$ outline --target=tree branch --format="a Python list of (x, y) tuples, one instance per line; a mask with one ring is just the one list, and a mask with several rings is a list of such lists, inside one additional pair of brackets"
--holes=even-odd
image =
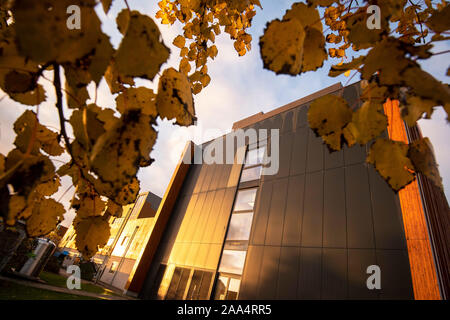
[(64, 116), (63, 106), (62, 93), (60, 74), (60, 66), (54, 62), (53, 66), (54, 70), (54, 77), (53, 82), (55, 89), (57, 101), (56, 102), (56, 107), (58, 111), (61, 132), (60, 132), (64, 139), (66, 147), (70, 154), (73, 159), (70, 141), (69, 141), (65, 127), (65, 122), (66, 120)]

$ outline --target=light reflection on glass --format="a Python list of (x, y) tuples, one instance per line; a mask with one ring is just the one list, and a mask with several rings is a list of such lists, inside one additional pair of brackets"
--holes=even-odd
[(221, 272), (223, 272), (235, 274), (240, 274), (242, 273), (245, 261), (246, 251), (223, 250), (223, 253), (221, 262), (219, 270)]
[(232, 214), (229, 229), (227, 235), (227, 240), (248, 240), (250, 235), (251, 225), (253, 216), (253, 212), (248, 213)]
[(244, 182), (248, 181), (259, 180), (261, 176), (261, 171), (262, 167), (260, 166), (256, 166), (258, 167), (254, 167), (246, 169), (243, 170), (240, 182)]
[(250, 189), (246, 190), (239, 190), (234, 209), (234, 211), (237, 211), (252, 210), (254, 205), (256, 194), (257, 189)]

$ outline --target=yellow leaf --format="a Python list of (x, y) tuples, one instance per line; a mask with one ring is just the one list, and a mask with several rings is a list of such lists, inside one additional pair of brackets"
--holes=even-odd
[(110, 227), (107, 217), (98, 216), (96, 217), (91, 217), (83, 219), (76, 219), (74, 222), (74, 228), (76, 232), (76, 236), (75, 240), (77, 249), (82, 253), (84, 260), (89, 260), (101, 247), (105, 246), (110, 236)]
[(181, 73), (172, 68), (170, 68), (165, 70), (159, 80), (158, 92), (156, 100), (156, 106), (161, 118), (173, 119), (176, 118), (176, 124), (187, 126), (192, 125), (195, 119), (195, 114), (194, 103), (192, 95), (191, 86), (187, 77)]
[(317, 130), (320, 135), (332, 133), (339, 129), (341, 129), (351, 120), (352, 112), (346, 101), (341, 97), (329, 94), (314, 100), (309, 109), (308, 114), (308, 120), (312, 129)]
[(152, 90), (145, 87), (140, 87), (136, 88), (132, 88), (126, 89), (120, 94), (116, 98), (116, 105), (119, 112), (123, 114), (130, 110), (140, 110), (142, 114), (144, 114), (156, 119), (157, 113), (155, 102), (156, 96)]
[(203, 87), (207, 87), (209, 84), (211, 80), (210, 76), (208, 74), (204, 74), (201, 79), (201, 82)]
[(56, 226), (59, 222), (63, 220), (63, 215), (65, 212), (64, 206), (53, 199), (49, 198), (50, 199), (44, 198), (40, 202), (35, 204), (33, 208), (31, 216), (27, 219), (26, 226), (27, 232), (30, 237), (35, 237), (45, 235), (49, 233), (56, 228)]
[(407, 155), (409, 146), (401, 142), (378, 138), (370, 148), (370, 151), (366, 161), (374, 165), (375, 168), (384, 179), (391, 187), (394, 191), (398, 191), (415, 179), (413, 172), (414, 167)]
[(75, 209), (77, 214), (77, 217), (82, 218), (93, 216), (100, 216), (105, 208), (106, 203), (101, 199), (100, 195), (94, 192), (87, 193), (78, 193), (76, 197), (72, 200), (71, 207)]
[(315, 28), (306, 27), (305, 32), (306, 30), (306, 36), (304, 42), (303, 55), (302, 68), (302, 72), (314, 71), (322, 66), (324, 62), (328, 57), (327, 53), (325, 49), (325, 40), (322, 32)]
[(277, 74), (285, 74), (296, 75), (300, 73), (302, 69), (303, 49), (305, 34), (302, 24), (296, 19), (285, 21), (281, 21), (277, 19), (269, 23), (266, 28), (263, 35), (260, 39), (261, 54), (265, 68), (273, 71)]
[(408, 156), (411, 160), (416, 170), (417, 171), (423, 174), (428, 178), (438, 187), (443, 191), (442, 179), (439, 173), (438, 166), (434, 155), (434, 151), (431, 143), (429, 139), (426, 137), (415, 141), (411, 143), (409, 149)]
[(341, 137), (343, 128), (352, 120), (352, 111), (345, 100), (340, 97), (332, 95), (327, 95), (314, 100), (311, 104), (308, 111), (308, 121), (310, 126), (318, 135), (322, 137), (329, 147), (334, 150), (340, 150), (341, 144)]
[(434, 10), (434, 11), (430, 18), (426, 21), (426, 25), (430, 28), (436, 32), (440, 33), (446, 31), (450, 29), (450, 4), (446, 3), (446, 5), (442, 10), (438, 11), (439, 10)]
[(387, 119), (383, 112), (383, 108), (382, 104), (370, 101), (366, 101), (364, 104), (353, 113), (352, 121), (349, 125), (348, 128), (352, 134), (356, 142), (362, 145), (364, 145), (373, 139), (377, 137), (386, 129), (387, 125)]
[[(28, 57), (38, 63), (43, 63), (54, 61), (59, 63), (68, 62), (73, 62), (89, 53), (97, 44), (102, 34), (100, 26), (100, 21), (96, 14), (94, 7), (97, 3), (93, 0), (49, 0), (45, 1), (23, 0), (16, 0), (11, 10), (14, 12), (15, 28), (19, 50), (23, 56)], [(71, 5), (77, 5), (80, 9), (80, 28), (68, 28), (68, 19), (71, 20), (71, 15), (68, 15), (67, 10)]]
[(107, 14), (111, 6), (112, 2), (112, 0), (101, 0), (102, 6), (105, 13), (106, 14)]
[(291, 9), (287, 10), (283, 17), (283, 21), (291, 19), (296, 19), (300, 22), (303, 27), (308, 27), (313, 28), (322, 33), (322, 25), (320, 16), (318, 11), (315, 7), (311, 6), (307, 6), (306, 4), (298, 2), (292, 5)]
[(191, 69), (191, 66), (189, 60), (187, 58), (183, 58), (180, 62), (179, 68), (180, 72), (181, 72), (187, 76)]
[(423, 99), (419, 98), (421, 97), (413, 96), (408, 96), (406, 100), (406, 104), (402, 104), (401, 109), (403, 121), (404, 119), (409, 126), (413, 126), (417, 123), (415, 122), (420, 119), (425, 112), (425, 118), (429, 119), (433, 111), (433, 107), (437, 105), (433, 100)]
[(121, 189), (135, 176), (142, 158), (148, 161), (150, 160), (150, 153), (156, 140), (156, 132), (152, 126), (154, 120), (149, 116), (142, 113), (141, 110), (132, 109), (122, 115), (121, 119), (116, 121), (113, 127), (98, 138), (92, 150), (90, 158), (91, 167), (103, 182), (111, 184), (116, 189)]
[(350, 72), (350, 70), (358, 68), (364, 61), (364, 56), (361, 56), (357, 58), (353, 58), (351, 62), (345, 63), (346, 64), (341, 63), (337, 65), (332, 66), (330, 70), (328, 75), (331, 77), (335, 77), (345, 72)]
[[(21, 152), (26, 153), (29, 149), (33, 154), (37, 154), (40, 148), (52, 156), (56, 156), (60, 155), (64, 152), (64, 148), (59, 145), (58, 134), (46, 128), (39, 123), (35, 113), (29, 110), (27, 110), (18, 118), (14, 124), (14, 131), (18, 134), (14, 142), (14, 143)], [(32, 139), (34, 134), (34, 140)]]
[(137, 11), (132, 11), (130, 17), (130, 21), (124, 37), (117, 51), (115, 59), (118, 73), (122, 76), (129, 77), (141, 77), (146, 79), (153, 80), (154, 76), (158, 73), (162, 64), (167, 61), (170, 51), (160, 39), (162, 35), (154, 22), (150, 17), (141, 14)]
[(110, 64), (107, 69), (105, 75), (105, 79), (109, 87), (112, 94), (120, 92), (123, 87), (123, 83), (124, 84), (134, 85), (134, 81), (132, 77), (124, 76), (119, 74), (117, 70), (116, 64), (114, 60), (111, 60)]
[(173, 44), (177, 47), (181, 49), (182, 48), (185, 46), (186, 41), (184, 37), (180, 35), (179, 35), (173, 40)]

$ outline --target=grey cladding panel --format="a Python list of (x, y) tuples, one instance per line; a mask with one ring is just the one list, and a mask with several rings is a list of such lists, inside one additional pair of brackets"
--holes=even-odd
[(377, 249), (406, 249), (406, 244), (400, 206), (397, 196), (388, 185), (375, 170), (371, 165), (369, 171), (370, 185), (372, 196), (372, 201), (374, 221), (375, 237), (376, 245)]
[(273, 193), (270, 208), (267, 226), (267, 230), (265, 240), (265, 245), (281, 245), (282, 238), (286, 199), (288, 183), (288, 178), (274, 181), (273, 188), (277, 191)]
[(258, 192), (256, 205), (255, 212), (252, 225), (252, 229), (250, 239), (250, 244), (260, 245), (264, 244), (269, 212), (272, 194), (272, 190), (273, 182), (263, 182)]
[(377, 261), (381, 271), (381, 286), (380, 299), (414, 299), (413, 293), (411, 276), (410, 271), (408, 255), (405, 250), (377, 250)]
[(294, 139), (292, 147), (291, 160), (290, 171), (290, 175), (294, 175), (304, 173), (306, 169), (307, 149), (308, 138), (308, 134), (310, 130), (307, 128), (298, 128), (294, 135)]
[(378, 290), (369, 290), (367, 287), (367, 279), (370, 275), (367, 272), (367, 267), (373, 265), (377, 265), (376, 256), (376, 251), (373, 249), (348, 249), (348, 281), (349, 299), (378, 299)]
[(323, 208), (323, 170), (318, 172), (306, 174), (304, 209), (302, 225), (301, 245), (305, 247), (322, 247), (322, 230)]
[(347, 249), (329, 249), (325, 248), (323, 249), (322, 283), (322, 290), (321, 299), (347, 299)]
[(305, 177), (303, 174), (298, 176), (290, 177), (288, 186), (286, 207), (285, 214), (285, 218), (283, 230), (283, 236), (282, 245), (294, 245), (299, 246), (301, 242), (302, 219), (303, 215), (304, 195), (304, 191)]
[(300, 255), (300, 269), (298, 282), (297, 299), (320, 299), (321, 295), (321, 278), (322, 276), (321, 272), (322, 268), (322, 248), (301, 248)]
[(324, 182), (324, 219), (323, 223), (324, 227), (323, 244), (324, 247), (332, 247), (345, 248), (347, 245), (346, 215), (345, 206), (345, 189), (344, 168), (333, 169), (325, 171)]
[(373, 229), (370, 194), (368, 180), (367, 168), (363, 164), (350, 166), (345, 168), (345, 183), (346, 187), (345, 191), (346, 195), (347, 215), (348, 248), (374, 248), (374, 240)]
[(297, 299), (297, 291), (299, 271), (300, 253), (300, 247), (281, 247), (280, 264), (279, 262), (278, 278), (277, 295), (276, 299), (291, 299), (289, 300)]
[(321, 137), (317, 137), (313, 131), (309, 130), (308, 138), (307, 161), (307, 167), (306, 172), (311, 172), (321, 170), (323, 170), (324, 165), (323, 161), (324, 155), (324, 146)]
[(241, 286), (240, 290), (239, 299), (258, 299), (258, 288), (259, 278), (263, 256), (264, 250), (264, 246), (254, 246), (250, 245), (248, 248), (246, 262), (244, 269), (244, 272), (242, 276)]
[(278, 274), (279, 261), (280, 257), (280, 247), (265, 246), (264, 249), (263, 260), (261, 265), (261, 269), (259, 279), (258, 294), (258, 298), (263, 300), (276, 299), (277, 286)]

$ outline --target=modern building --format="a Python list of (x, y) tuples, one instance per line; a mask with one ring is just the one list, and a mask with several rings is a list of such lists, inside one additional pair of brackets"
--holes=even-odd
[[(369, 146), (355, 146), (331, 153), (308, 126), (307, 117), (308, 105), (317, 98), (327, 94), (341, 95), (354, 108), (359, 108), (361, 90), (359, 82), (343, 88), (339, 83), (267, 113), (260, 113), (235, 123), (230, 133), (201, 145), (187, 144), (155, 216), (152, 231), (136, 259), (125, 286), (126, 294), (148, 299), (448, 299), (450, 292), (449, 266), (450, 262), (450, 210), (444, 194), (425, 177), (421, 176), (398, 193), (393, 192), (372, 166), (365, 163)], [(420, 138), (420, 129), (407, 127), (401, 119), (397, 101), (387, 101), (384, 106), (390, 124), (384, 136), (407, 142)], [(229, 157), (235, 161), (224, 163), (200, 162), (198, 155), (214, 158), (223, 151)], [(234, 143), (241, 128), (249, 134), (240, 146)], [(259, 130), (255, 138), (248, 129)]]
[[(146, 192), (139, 195), (134, 203), (123, 207), (123, 214), (121, 218), (112, 217), (110, 220), (110, 237), (107, 243), (91, 260), (100, 267), (97, 280), (106, 285), (120, 290), (124, 289), (139, 254), (144, 247), (153, 228), (155, 222), (154, 218), (162, 199), (150, 192)], [(59, 246), (63, 250), (68, 252), (68, 256), (64, 262), (65, 266), (72, 264), (81, 256), (76, 249), (75, 240), (76, 234), (72, 224)]]

